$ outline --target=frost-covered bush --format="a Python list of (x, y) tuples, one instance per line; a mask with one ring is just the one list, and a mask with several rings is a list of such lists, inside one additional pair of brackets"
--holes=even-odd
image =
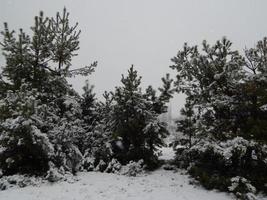
[(143, 160), (139, 160), (138, 162), (131, 161), (126, 165), (122, 167), (121, 172), (122, 175), (131, 176), (136, 176), (144, 171), (144, 162)]
[(96, 159), (93, 157), (86, 157), (83, 159), (83, 163), (82, 165), (84, 170), (89, 171), (97, 171), (109, 173), (119, 173), (122, 167), (121, 163), (117, 160), (114, 158), (108, 163), (107, 163), (102, 160), (101, 160), (97, 163), (96, 164)]
[(45, 178), (47, 180), (50, 182), (56, 182), (63, 179), (64, 178), (64, 174), (65, 170), (61, 168), (60, 169), (56, 168), (54, 164), (51, 162), (49, 162), (49, 170), (48, 170), (46, 175)]
[(231, 186), (228, 187), (229, 191), (234, 193), (237, 197), (248, 200), (253, 200), (253, 198), (255, 199), (257, 198), (253, 195), (256, 193), (256, 188), (252, 185), (251, 184), (246, 178), (237, 176), (238, 177), (235, 177), (231, 178)]
[(82, 169), (88, 171), (93, 171), (95, 167), (95, 158), (89, 155), (90, 154), (85, 154), (82, 162)]
[(83, 157), (78, 148), (74, 145), (70, 143), (68, 144), (56, 144), (55, 147), (55, 153), (53, 159), (52, 159), (55, 164), (58, 168), (63, 167), (64, 169), (65, 170), (75, 174), (77, 172), (78, 172), (82, 164), (82, 157)]
[(110, 139), (111, 141), (111, 136), (110, 132), (104, 130), (105, 126), (102, 124), (98, 124), (94, 129), (94, 130), (87, 135), (87, 139), (86, 142), (88, 143), (87, 148), (84, 155), (83, 164), (83, 168), (88, 171), (96, 170), (94, 169), (100, 164), (104, 162), (106, 166), (105, 165), (105, 169), (110, 161), (111, 163), (112, 157), (113, 159), (113, 154)]
[(105, 161), (101, 160), (100, 160), (95, 168), (95, 171), (104, 172), (107, 166), (107, 163)]
[(110, 173), (119, 173), (122, 167), (122, 166), (119, 162), (119, 161), (113, 158), (109, 163), (106, 169), (105, 168), (105, 172)]
[(0, 101), (0, 130), (0, 166), (4, 174), (25, 173), (44, 174), (49, 169), (48, 162), (53, 161), (57, 168), (64, 167), (64, 170), (74, 173), (78, 171), (81, 165), (82, 155), (77, 146), (84, 139), (80, 137), (85, 132), (82, 126), (82, 120), (79, 119), (79, 105), (74, 96), (63, 96), (55, 101), (45, 104), (40, 99), (44, 98), (44, 94), (39, 93), (26, 84), (23, 84), (19, 90), (15, 91), (9, 91), (6, 97)]
[(0, 166), (2, 169), (4, 174), (25, 173), (36, 173), (45, 172), (48, 168), (48, 161), (51, 157), (53, 153), (54, 149), (47, 137), (46, 134), (42, 133), (34, 124), (32, 120), (26, 119), (22, 117), (18, 117), (14, 119), (8, 119), (3, 123), (1, 125), (2, 130), (0, 140), (1, 146), (2, 146), (0, 154)]
[[(190, 174), (203, 184), (206, 188), (210, 189), (215, 188), (226, 191), (235, 190), (231, 187), (236, 179), (232, 179), (232, 177), (240, 176), (245, 178), (239, 180), (245, 180), (259, 190), (266, 192), (266, 188), (264, 185), (267, 179), (267, 150), (266, 146), (256, 142), (246, 140), (240, 137), (237, 137), (233, 139), (223, 142), (201, 141), (196, 145), (189, 149), (181, 149), (181, 154), (177, 154), (177, 162), (186, 159)], [(244, 188), (244, 193), (253, 192)]]
[(6, 97), (0, 100), (0, 113), (3, 113), (0, 117), (0, 168), (2, 168), (3, 174), (8, 175), (16, 173), (20, 173), (43, 174), (48, 168), (48, 162), (54, 152), (54, 149), (47, 135), (42, 130), (43, 121), (38, 115), (38, 109), (43, 106), (37, 98), (38, 94), (36, 90), (32, 90), (27, 84), (23, 84), (19, 90), (13, 92), (9, 91)]
[(62, 166), (64, 169), (73, 173), (76, 173), (79, 169), (81, 165), (82, 159), (82, 155), (79, 149), (75, 143), (75, 139), (77, 139), (76, 134), (78, 135), (82, 133), (82, 130), (80, 133), (79, 130), (78, 126), (75, 122), (70, 122), (66, 119), (64, 118), (60, 120), (60, 121), (49, 133), (50, 139), (53, 144), (55, 149), (55, 153), (53, 159), (53, 160), (55, 164), (58, 168)]

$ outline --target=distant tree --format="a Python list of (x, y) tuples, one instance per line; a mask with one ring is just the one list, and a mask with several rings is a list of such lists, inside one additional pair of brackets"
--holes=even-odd
[(96, 95), (93, 91), (94, 87), (93, 85), (89, 85), (89, 81), (87, 80), (85, 85), (83, 88), (84, 93), (82, 95), (82, 99), (81, 106), (83, 117), (85, 118), (85, 122), (89, 125), (93, 125), (97, 120), (97, 113), (96, 108), (97, 110), (97, 104), (95, 95)]
[(180, 145), (184, 145), (188, 148), (190, 148), (193, 146), (196, 132), (196, 122), (194, 110), (192, 103), (191, 104), (190, 100), (187, 100), (185, 105), (184, 108), (181, 109), (181, 113), (182, 119), (178, 120), (177, 121), (177, 131), (183, 133), (183, 136), (184, 134), (185, 138), (180, 138), (180, 141), (178, 141), (179, 146)]

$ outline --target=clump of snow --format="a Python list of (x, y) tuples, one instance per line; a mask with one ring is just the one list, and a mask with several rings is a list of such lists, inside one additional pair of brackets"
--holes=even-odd
[(123, 150), (124, 148), (122, 141), (118, 140), (118, 142), (117, 140), (115, 144), (119, 149)]
[(259, 108), (263, 111), (267, 111), (267, 104), (263, 105)]

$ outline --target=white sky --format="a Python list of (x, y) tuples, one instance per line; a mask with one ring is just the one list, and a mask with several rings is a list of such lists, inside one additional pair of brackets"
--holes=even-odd
[[(169, 68), (171, 58), (175, 56), (178, 50), (182, 48), (184, 42), (191, 44), (201, 44), (203, 39), (213, 42), (223, 36), (227, 36), (234, 44), (234, 48), (241, 50), (246, 46), (250, 47), (265, 36), (267, 36), (267, 0), (0, 0), (0, 28), (3, 29), (3, 22), (8, 22), (11, 29), (23, 28), (27, 32), (29, 32), (29, 28), (33, 23), (33, 17), (43, 10), (46, 16), (54, 16), (57, 11), (61, 11), (65, 5), (70, 13), (70, 17), (73, 22), (79, 22), (79, 28), (82, 30), (79, 56), (73, 60), (73, 67), (81, 67), (96, 60), (100, 63), (95, 73), (89, 77), (90, 83), (95, 84), (95, 90), (99, 97), (106, 90), (108, 91), (113, 90), (115, 86), (119, 84), (122, 73), (126, 73), (127, 70), (133, 63), (143, 78), (143, 86), (152, 85), (157, 88), (161, 83), (160, 78), (167, 73), (175, 74)], [(172, 107), (175, 117), (184, 102), (184, 96), (178, 95), (172, 101)], [(76, 77), (76, 79), (70, 81), (76, 90), (80, 92), (86, 78), (80, 77)], [(2, 67), (4, 63), (3, 57), (0, 55), (0, 63)]]

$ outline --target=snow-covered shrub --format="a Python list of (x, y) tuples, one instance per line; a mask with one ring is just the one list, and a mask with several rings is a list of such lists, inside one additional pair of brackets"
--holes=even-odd
[[(227, 192), (235, 179), (230, 180), (233, 177), (240, 176), (251, 182), (251, 184), (259, 190), (266, 191), (264, 185), (267, 179), (267, 155), (266, 146), (256, 142), (246, 140), (240, 137), (237, 137), (233, 139), (223, 142), (201, 141), (196, 145), (189, 149), (184, 149), (177, 157), (178, 160), (189, 159), (190, 157), (189, 170), (190, 174), (203, 184), (208, 189), (216, 188)], [(252, 192), (251, 190), (246, 192)]]
[(78, 172), (81, 167), (82, 163), (82, 159), (83, 157), (81, 153), (78, 148), (74, 145), (70, 143), (62, 143), (60, 144), (56, 144), (55, 147), (55, 154), (53, 158), (53, 161), (58, 168), (63, 167), (64, 169), (65, 170), (75, 174), (77, 172)]
[[(98, 124), (94, 129), (94, 130), (87, 135), (86, 142), (88, 143), (87, 148), (84, 155), (83, 162), (83, 168), (88, 171), (90, 171), (95, 170), (95, 169), (98, 165), (100, 166), (104, 162), (106, 166), (104, 167), (107, 167), (108, 163), (112, 161), (113, 156), (113, 152), (112, 152), (110, 140), (111, 140), (111, 136), (110, 132), (104, 130), (104, 125), (102, 124)], [(102, 169), (100, 171), (104, 170), (106, 169)]]
[(105, 168), (105, 172), (110, 173), (119, 173), (122, 167), (122, 166), (119, 162), (119, 161), (113, 158), (109, 163), (106, 169)]
[[(40, 99), (44, 98), (44, 94), (40, 94), (36, 90), (32, 89), (25, 83), (19, 90), (14, 92), (10, 91), (6, 97), (0, 101), (0, 112), (4, 114), (0, 116), (0, 132), (1, 130), (0, 145), (1, 149), (0, 156), (0, 165), (4, 174), (25, 173), (43, 174), (49, 169), (48, 162), (53, 161), (57, 168), (63, 166), (65, 170), (74, 173), (78, 171), (81, 165), (82, 156), (76, 145), (79, 139), (79, 135), (83, 135), (84, 131), (81, 127), (82, 122), (78, 119), (79, 109), (77, 101), (73, 98), (64, 96), (55, 101), (45, 104), (44, 105)], [(63, 102), (61, 105), (59, 102)]]
[(2, 151), (0, 153), (0, 165), (2, 169), (4, 174), (13, 174), (18, 172), (23, 173), (34, 173), (45, 172), (48, 168), (48, 161), (51, 157), (54, 150), (46, 135), (39, 130), (34, 124), (32, 120), (21, 117), (18, 117), (14, 119), (8, 119), (3, 123), (1, 125), (2, 131), (0, 141), (2, 147)]
[(79, 103), (77, 97), (68, 95), (66, 95), (58, 99), (55, 104), (58, 109), (55, 113), (55, 116), (60, 116), (50, 123), (50, 129), (47, 133), (51, 142), (54, 146), (55, 150), (55, 155), (54, 153), (53, 161), (57, 168), (63, 167), (63, 169), (72, 173), (76, 173), (80, 168), (82, 164), (82, 159), (83, 157), (81, 151), (84, 147), (80, 144), (86, 143), (86, 132), (83, 127), (83, 121), (81, 118), (81, 111)]
[(4, 176), (1, 178), (0, 179), (0, 190), (5, 190), (9, 188), (16, 187), (21, 187), (19, 188), (25, 187), (31, 185), (36, 186), (41, 184), (44, 180), (40, 177), (29, 176), (23, 175), (13, 175), (9, 176)]
[(95, 167), (95, 158), (90, 155), (91, 154), (85, 153), (82, 163), (82, 169), (86, 170), (87, 171), (93, 171)]
[(47, 174), (45, 178), (47, 180), (50, 182), (56, 182), (63, 179), (64, 177), (64, 171), (65, 173), (64, 169), (60, 168), (62, 169), (57, 169), (53, 163), (51, 162), (49, 162), (49, 171), (48, 169)]
[(48, 168), (48, 162), (54, 152), (54, 149), (47, 135), (42, 130), (43, 120), (37, 115), (38, 109), (43, 106), (37, 98), (38, 94), (36, 90), (31, 89), (27, 84), (23, 84), (19, 90), (15, 91), (9, 91), (6, 97), (0, 101), (0, 113), (2, 114), (0, 117), (0, 166), (4, 175), (8, 175), (16, 173), (25, 173), (38, 174), (46, 172)]
[(105, 161), (101, 160), (100, 160), (95, 168), (95, 172), (96, 171), (104, 172), (107, 166), (107, 163)]
[(246, 178), (237, 176), (238, 177), (235, 177), (231, 178), (231, 185), (228, 187), (229, 191), (234, 193), (237, 197), (248, 200), (256, 199), (257, 198), (253, 195), (256, 193), (256, 188), (252, 185), (251, 184)]
[(144, 168), (144, 161), (142, 160), (137, 161), (139, 162), (130, 161), (127, 165), (123, 166), (122, 165), (121, 173), (122, 175), (131, 176), (136, 176), (141, 173), (143, 172)]

